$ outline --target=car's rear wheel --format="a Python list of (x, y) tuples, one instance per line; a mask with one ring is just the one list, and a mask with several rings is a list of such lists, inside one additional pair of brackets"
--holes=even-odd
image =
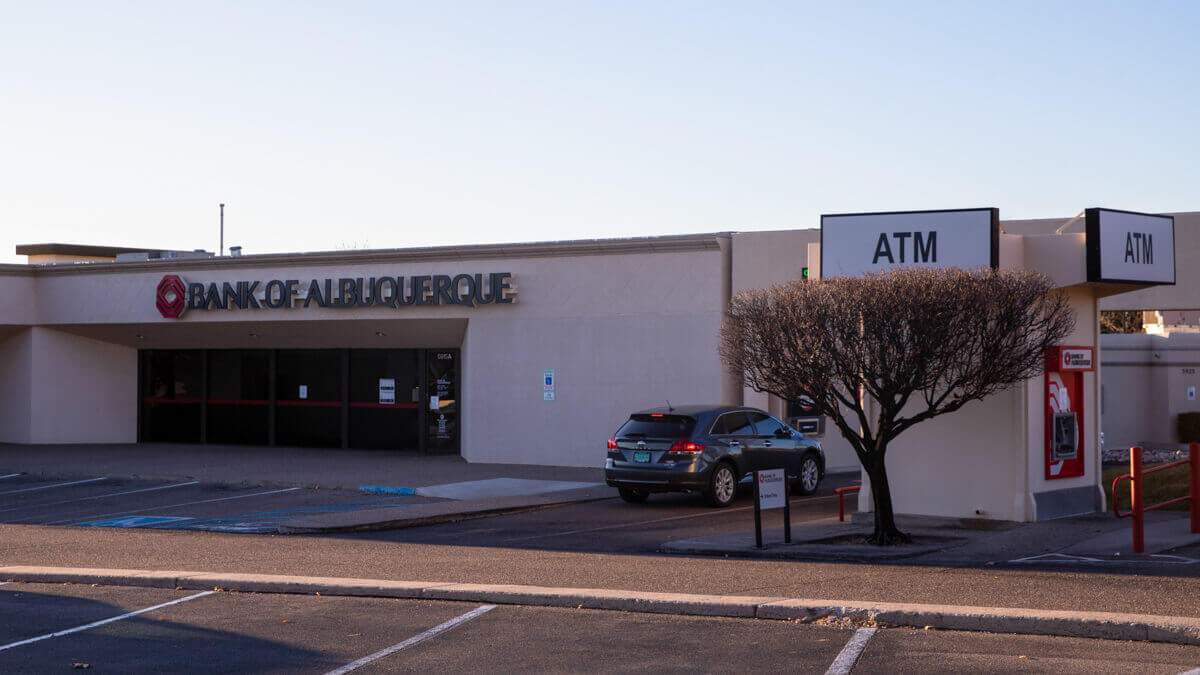
[(642, 503), (646, 501), (649, 494), (647, 491), (624, 487), (619, 487), (619, 494), (621, 499), (628, 503)]
[(801, 461), (800, 471), (794, 483), (794, 489), (797, 494), (802, 495), (811, 495), (816, 491), (820, 480), (820, 466), (815, 456), (811, 454), (807, 454)]
[(707, 495), (709, 502), (716, 507), (728, 507), (735, 499), (738, 480), (732, 465), (727, 462), (721, 462), (714, 468), (710, 477), (710, 483)]

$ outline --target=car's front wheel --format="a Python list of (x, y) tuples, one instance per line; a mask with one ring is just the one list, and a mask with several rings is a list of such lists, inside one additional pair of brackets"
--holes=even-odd
[(727, 507), (734, 501), (738, 480), (733, 467), (727, 462), (721, 462), (714, 468), (710, 478), (710, 483), (707, 495), (709, 502), (716, 507)]
[(800, 495), (811, 495), (816, 491), (820, 480), (820, 469), (818, 461), (814, 455), (808, 454), (802, 459), (799, 474), (796, 479), (794, 484), (795, 492)]
[(649, 493), (647, 491), (624, 487), (618, 488), (621, 499), (628, 503), (642, 503), (646, 501)]

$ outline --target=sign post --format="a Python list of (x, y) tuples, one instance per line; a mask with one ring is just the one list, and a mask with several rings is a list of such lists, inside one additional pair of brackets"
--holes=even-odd
[(754, 506), (756, 549), (764, 549), (762, 530), (762, 511), (783, 508), (784, 514), (785, 543), (791, 543), (790, 510), (790, 497), (787, 478), (785, 469), (781, 468), (754, 472)]

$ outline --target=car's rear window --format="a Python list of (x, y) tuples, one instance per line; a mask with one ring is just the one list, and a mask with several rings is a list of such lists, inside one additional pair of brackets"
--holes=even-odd
[(638, 436), (652, 438), (681, 438), (689, 436), (695, 424), (695, 420), (691, 417), (678, 415), (668, 415), (637, 414), (632, 416), (620, 429), (617, 433), (618, 437)]

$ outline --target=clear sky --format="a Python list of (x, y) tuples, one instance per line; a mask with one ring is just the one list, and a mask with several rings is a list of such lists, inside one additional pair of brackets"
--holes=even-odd
[(18, 243), (60, 242), (216, 250), (219, 202), (226, 203), (226, 246), (240, 244), (248, 253), (393, 247), (813, 227), (826, 212), (997, 206), (1003, 218), (1071, 216), (1089, 205), (1158, 212), (1200, 209), (1200, 2), (715, 2), (652, 0), (286, 2), (0, 0), (0, 262), (24, 261), (12, 252)]

